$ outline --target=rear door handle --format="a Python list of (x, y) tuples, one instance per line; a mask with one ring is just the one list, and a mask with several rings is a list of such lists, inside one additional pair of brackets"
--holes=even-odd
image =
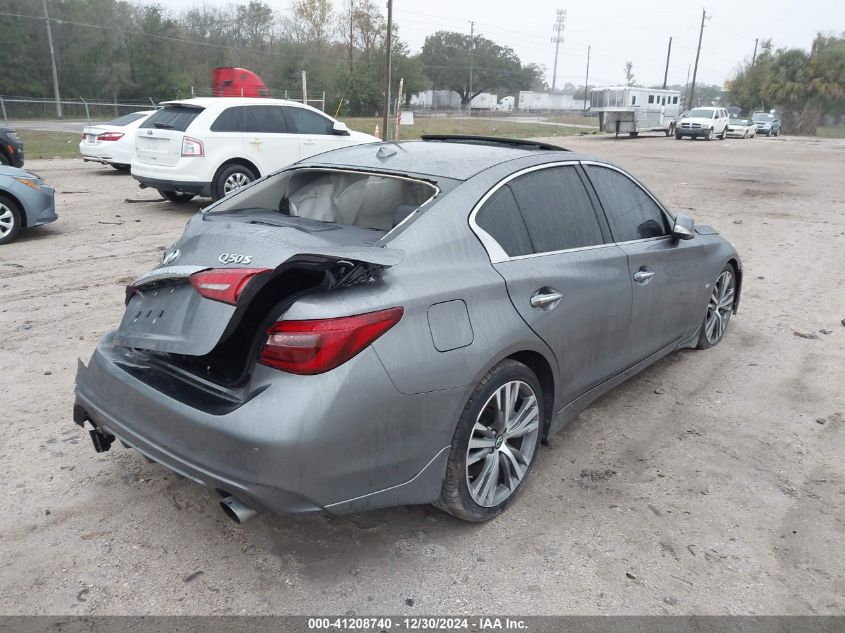
[(641, 283), (647, 282), (655, 275), (655, 271), (643, 270), (638, 270), (633, 276), (634, 281)]
[(530, 300), (530, 305), (536, 309), (545, 310), (553, 309), (557, 303), (562, 297), (561, 293), (551, 288), (542, 288), (533, 295)]

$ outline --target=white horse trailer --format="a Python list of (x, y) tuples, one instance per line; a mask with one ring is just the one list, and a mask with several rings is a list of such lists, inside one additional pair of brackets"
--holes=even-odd
[(626, 133), (633, 137), (644, 131), (663, 131), (667, 137), (674, 134), (679, 111), (680, 92), (675, 90), (650, 89), (641, 87), (616, 86), (592, 88), (590, 111), (599, 113), (600, 130), (617, 134)]

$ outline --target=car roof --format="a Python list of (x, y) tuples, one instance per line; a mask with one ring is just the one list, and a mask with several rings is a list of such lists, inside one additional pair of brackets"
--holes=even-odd
[(436, 137), (422, 140), (372, 143), (354, 145), (323, 153), (302, 161), (296, 166), (315, 166), (354, 167), (389, 172), (430, 176), (440, 179), (466, 180), (485, 170), (504, 162), (526, 157), (545, 155), (551, 160), (579, 160), (578, 156), (561, 148), (549, 149), (555, 147), (540, 143), (510, 143), (508, 139), (481, 139), (469, 137)]
[(172, 105), (180, 105), (207, 108), (223, 104), (230, 105), (284, 105), (311, 109), (316, 111), (316, 109), (296, 101), (281, 99), (257, 97), (198, 97), (194, 98), (163, 101), (157, 104), (161, 106)]

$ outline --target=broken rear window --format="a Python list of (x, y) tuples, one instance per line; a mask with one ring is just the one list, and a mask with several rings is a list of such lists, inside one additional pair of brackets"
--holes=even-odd
[(221, 201), (208, 212), (212, 215), (220, 213), (269, 211), (288, 216), (323, 222), (378, 230), (387, 232), (398, 225), (438, 192), (437, 188), (431, 184), (415, 179), (353, 171), (321, 169), (299, 169), (276, 174)]

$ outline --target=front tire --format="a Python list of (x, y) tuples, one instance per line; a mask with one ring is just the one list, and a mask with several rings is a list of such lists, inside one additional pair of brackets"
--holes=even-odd
[(704, 140), (706, 141), (710, 141), (712, 137), (712, 130), (708, 129), (705, 133), (704, 136)]
[(212, 199), (216, 201), (256, 180), (257, 175), (249, 168), (239, 164), (232, 164), (220, 170), (212, 185)]
[(13, 200), (6, 196), (0, 195), (0, 245), (9, 243), (16, 239), (22, 226), (22, 219), (23, 215), (20, 206)]
[(165, 190), (158, 190), (159, 194), (163, 197), (171, 202), (179, 204), (188, 202), (194, 198), (196, 194)]
[(722, 269), (712, 289), (696, 349), (708, 349), (718, 344), (722, 339), (727, 330), (734, 306), (736, 291), (736, 277), (734, 268), (728, 263)]
[(682, 136), (679, 132), (676, 132), (675, 135), (675, 139), (678, 140), (682, 140), (683, 137)]
[(440, 498), (434, 505), (461, 519), (471, 522), (485, 522), (502, 513), (521, 489), (533, 465), (541, 439), (544, 411), (541, 387), (535, 374), (525, 365), (513, 360), (505, 360), (489, 371), (474, 389), (459, 419), (453, 438)]

